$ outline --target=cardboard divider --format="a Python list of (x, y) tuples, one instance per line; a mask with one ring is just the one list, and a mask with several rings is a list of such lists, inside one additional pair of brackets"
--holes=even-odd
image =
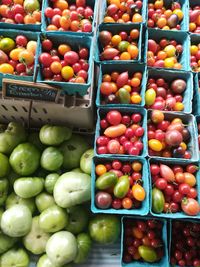
[[(108, 106), (116, 107), (120, 106), (124, 107), (141, 106), (143, 107), (145, 104), (145, 94), (147, 78), (147, 69), (145, 65), (143, 64), (134, 64), (136, 63), (128, 64), (115, 64), (113, 61), (113, 64), (101, 64), (100, 68), (100, 72), (99, 76), (97, 94), (96, 103), (97, 107)], [(142, 75), (141, 89), (140, 94), (142, 98), (142, 100), (140, 104), (109, 104), (111, 103), (106, 104), (102, 104), (102, 96), (100, 90), (101, 85), (103, 76), (105, 74), (110, 74), (114, 71), (116, 71), (121, 73), (127, 71), (128, 71), (130, 77), (132, 77), (133, 74), (137, 72), (142, 72), (143, 76)]]
[[(143, 216), (148, 214), (149, 212), (149, 186), (148, 171), (148, 167), (146, 159), (138, 157), (129, 156), (125, 157), (115, 156), (111, 157), (99, 156), (100, 157), (95, 157), (93, 158), (92, 167), (92, 180), (91, 205), (91, 209), (93, 213), (117, 214), (124, 215), (124, 214), (129, 215), (139, 215)], [(95, 172), (95, 166), (98, 164), (106, 164), (104, 163), (112, 162), (114, 160), (118, 160), (122, 162), (123, 163), (131, 163), (135, 161), (139, 161), (142, 165), (142, 178), (143, 183), (142, 185), (145, 191), (146, 195), (146, 196), (140, 208), (135, 208), (127, 210), (128, 209), (118, 209), (118, 210), (113, 208), (105, 209), (101, 209), (95, 206), (95, 183), (97, 176)]]
[[(141, 62), (141, 55), (142, 43), (142, 39), (143, 25), (141, 24), (132, 24), (134, 23), (128, 24), (130, 23), (124, 24), (120, 23), (114, 24), (116, 23), (113, 23), (109, 24), (100, 24), (99, 28), (98, 26), (97, 37), (95, 53), (95, 59), (96, 63), (100, 64), (110, 64), (114, 62), (115, 64), (119, 64), (124, 63), (124, 64), (137, 62)], [(107, 60), (101, 61), (100, 59), (100, 55), (103, 51), (103, 48), (100, 42), (99, 37), (99, 33), (104, 30), (109, 31), (113, 34), (113, 35), (118, 34), (122, 31), (124, 31), (128, 33), (129, 34), (132, 29), (138, 29), (139, 31), (138, 47), (139, 51), (138, 57), (137, 59), (127, 60)]]
[[(185, 110), (181, 111), (188, 114), (192, 112), (192, 108), (193, 90), (193, 76), (191, 72), (182, 71), (174, 70), (162, 69), (162, 70), (154, 68), (149, 67), (147, 70), (148, 79), (149, 78), (153, 78), (157, 79), (158, 78), (162, 78), (166, 80), (166, 82), (168, 82), (170, 83), (176, 79), (184, 79), (187, 84), (186, 89), (183, 93), (183, 99), (184, 109)], [(175, 111), (170, 111), (173, 112)]]
[[(165, 160), (149, 159), (148, 162), (149, 172), (150, 188), (149, 193), (150, 191), (150, 212), (152, 216), (165, 218), (176, 219), (183, 219), (187, 218), (200, 219), (200, 214), (196, 216), (190, 216), (184, 213), (183, 211), (174, 213), (164, 213), (164, 212), (159, 214), (155, 213), (152, 209), (152, 181), (150, 169), (150, 164), (154, 163), (158, 164), (160, 163), (165, 164), (170, 167), (171, 166), (180, 165), (184, 167), (185, 167), (191, 163), (189, 162), (187, 163), (179, 161), (174, 162)], [(200, 204), (200, 171), (199, 169), (196, 173), (195, 177), (197, 182), (196, 187), (198, 194), (197, 199)], [(197, 162), (193, 163), (196, 164), (199, 168), (199, 163)]]
[(124, 267), (165, 267), (169, 267), (168, 249), (167, 238), (167, 223), (165, 219), (157, 218), (155, 219), (162, 222), (163, 223), (162, 234), (162, 239), (165, 247), (164, 250), (165, 254), (163, 258), (158, 262), (150, 263), (142, 261), (134, 261), (134, 259), (131, 263), (127, 263), (129, 264), (123, 262), (123, 256), (124, 238), (124, 223), (126, 219), (135, 220), (145, 221), (150, 219), (154, 219), (151, 217), (147, 217), (127, 216), (123, 216), (121, 222), (121, 266)]
[[(197, 162), (199, 159), (198, 143), (197, 128), (195, 120), (195, 117), (191, 114), (186, 114), (179, 112), (171, 112), (163, 111), (166, 120), (172, 121), (175, 118), (179, 118), (182, 120), (183, 124), (187, 125), (187, 127), (190, 133), (191, 137), (191, 139), (189, 143), (187, 144), (188, 150), (192, 151), (192, 155), (191, 159), (177, 158), (166, 158), (159, 156), (150, 156), (148, 153), (149, 158), (153, 158), (158, 160), (163, 159), (167, 161), (167, 162), (171, 162), (173, 163), (174, 161), (179, 162)], [(152, 110), (148, 110), (148, 119), (150, 118)]]
[[(113, 110), (117, 110), (118, 111), (122, 114), (133, 114), (138, 113), (142, 115), (142, 121), (141, 125), (144, 129), (144, 134), (142, 138), (141, 138), (143, 145), (143, 150), (140, 156), (138, 157), (145, 157), (147, 154), (147, 112), (145, 109), (141, 108), (129, 107), (131, 108), (121, 107), (116, 108), (106, 107), (101, 107), (103, 108), (99, 108), (97, 112), (98, 116), (96, 125), (95, 138), (94, 150), (96, 155), (98, 156), (97, 149), (96, 141), (97, 139), (101, 134), (100, 121), (102, 117), (106, 115), (109, 111)], [(102, 154), (102, 155), (107, 157), (116, 156), (126, 157), (132, 155), (124, 154)]]

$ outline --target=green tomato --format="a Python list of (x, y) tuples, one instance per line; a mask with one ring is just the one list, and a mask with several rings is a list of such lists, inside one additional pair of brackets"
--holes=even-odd
[[(44, 255), (40, 257), (38, 262), (37, 263), (37, 267), (58, 267), (60, 266), (55, 266), (55, 264), (53, 264), (47, 256), (45, 253)], [(72, 264), (64, 264), (66, 265), (62, 265), (62, 267), (72, 267)]]
[(63, 158), (63, 154), (58, 150), (60, 149), (53, 147), (48, 147), (43, 151), (40, 162), (41, 166), (46, 170), (51, 171), (55, 171), (59, 169), (62, 166), (64, 157)]
[(20, 178), (15, 181), (14, 184), (14, 190), (17, 195), (23, 198), (31, 198), (37, 195), (43, 190), (44, 184), (44, 179), (42, 178), (36, 177), (30, 178), (32, 177), (23, 177), (25, 178)]
[(34, 145), (41, 151), (43, 151), (45, 149), (45, 145), (42, 144), (39, 137), (39, 133), (37, 132), (32, 132), (34, 133), (30, 133), (28, 137), (28, 142), (33, 144)]
[(40, 213), (52, 206), (56, 204), (55, 203), (53, 196), (45, 192), (44, 192), (40, 193), (40, 194), (36, 196), (35, 201), (37, 208), (38, 209)]
[(157, 256), (156, 251), (151, 247), (142, 245), (140, 246), (139, 246), (138, 250), (139, 254), (144, 261), (147, 262), (152, 263), (156, 261), (157, 261)]
[(54, 187), (59, 177), (59, 174), (57, 173), (52, 173), (48, 175), (47, 175), (45, 179), (45, 185), (44, 185), (47, 192), (51, 194), (53, 193)]
[(94, 241), (101, 244), (108, 244), (116, 242), (118, 240), (120, 233), (120, 219), (116, 215), (104, 214), (98, 214), (92, 218), (89, 224), (89, 233), (93, 241)]
[(39, 224), (42, 230), (46, 231), (44, 232), (53, 233), (59, 231), (66, 227), (68, 223), (68, 215), (66, 211), (56, 205), (55, 205), (53, 206), (52, 206), (42, 212), (39, 217)]
[[(40, 130), (39, 137), (40, 137), (40, 141), (45, 145), (50, 146), (56, 146), (61, 144), (65, 141), (70, 139), (72, 135), (72, 131), (71, 129), (67, 127), (57, 126), (48, 125), (44, 125)], [(30, 0), (26, 0), (28, 1)]]
[(91, 249), (92, 243), (91, 239), (89, 235), (85, 233), (82, 233), (77, 236), (78, 249), (78, 253), (75, 260), (73, 261), (77, 264), (84, 263), (87, 261), (89, 254), (89, 253)]
[(151, 88), (147, 90), (145, 94), (145, 102), (147, 106), (150, 106), (154, 104), (156, 97), (156, 93), (154, 89)]
[(23, 238), (23, 243), (26, 249), (32, 253), (36, 255), (37, 255), (41, 254), (45, 252), (46, 244), (49, 238), (50, 238), (50, 234), (44, 232), (41, 228), (39, 224), (39, 216), (37, 216), (32, 219), (32, 224), (30, 232)]
[(15, 248), (17, 249), (11, 249), (9, 250), (1, 256), (0, 261), (0, 266), (5, 267), (19, 267), (17, 266), (24, 267), (29, 267), (30, 260), (28, 255), (24, 249), (20, 248)]
[(118, 198), (124, 198), (129, 190), (130, 186), (130, 183), (127, 175), (124, 175), (119, 178), (117, 183), (114, 188), (113, 192), (115, 197)]
[(7, 197), (5, 205), (7, 210), (8, 209), (15, 205), (23, 205), (27, 206), (32, 214), (35, 212), (36, 208), (34, 198), (29, 198), (25, 199), (20, 197), (13, 192)]
[(119, 94), (119, 100), (121, 104), (130, 104), (131, 99), (130, 94), (125, 88), (120, 88), (118, 92)]
[(46, 247), (46, 253), (51, 262), (55, 264), (54, 267), (55, 265), (59, 265), (61, 266), (65, 264), (69, 263), (75, 260), (76, 256), (77, 256), (78, 248), (77, 242), (75, 236), (69, 232), (65, 231), (61, 231), (52, 235), (48, 241)]
[(80, 204), (81, 204), (91, 199), (91, 178), (88, 174), (78, 173), (68, 172), (60, 176), (55, 185), (54, 190), (54, 197), (55, 201), (60, 207), (67, 208)]
[(10, 167), (9, 160), (4, 154), (0, 153), (0, 164), (1, 162), (0, 167), (0, 178), (2, 178), (8, 175), (10, 171)]
[(162, 191), (156, 188), (153, 188), (152, 193), (152, 208), (153, 212), (158, 213), (162, 213), (164, 209), (165, 200), (164, 195)]
[(80, 163), (80, 167), (83, 172), (89, 174), (90, 176), (91, 172), (92, 166), (92, 161), (94, 154), (94, 149), (90, 149), (88, 150), (81, 156)]
[(130, 44), (128, 41), (122, 41), (118, 44), (118, 48), (120, 52), (126, 52), (128, 47)]
[(2, 233), (0, 233), (0, 254), (4, 253), (9, 250), (9, 249), (13, 247), (13, 246), (17, 240), (16, 238), (13, 238), (6, 235)]
[(24, 128), (20, 123), (14, 122), (10, 122), (7, 127), (4, 131), (0, 133), (0, 151), (1, 153), (10, 154), (17, 145), (21, 143), (26, 141), (27, 136), (26, 132)]
[(7, 53), (14, 49), (16, 45), (14, 40), (13, 39), (8, 37), (5, 37), (1, 39), (0, 42), (0, 48), (2, 51)]
[(75, 168), (71, 170), (72, 172), (83, 173), (83, 171), (79, 168)]
[(29, 143), (25, 143), (18, 145), (13, 151), (10, 156), (10, 164), (14, 171), (18, 174), (22, 176), (27, 176), (32, 174), (36, 171), (40, 164), (40, 153), (39, 151), (33, 144)]
[(11, 237), (20, 237), (25, 235), (30, 231), (32, 222), (32, 218), (30, 210), (25, 206), (23, 205), (14, 205), (3, 213), (1, 221), (1, 228), (3, 232), (7, 235)]
[(0, 208), (0, 230), (1, 228), (1, 219), (4, 211), (3, 208)]
[(70, 140), (64, 142), (60, 147), (60, 149), (64, 156), (63, 168), (64, 168), (67, 170), (71, 170), (74, 168), (78, 168), (80, 165), (80, 159), (83, 153), (88, 149), (89, 149), (89, 146), (85, 139), (81, 136), (79, 135), (73, 134)]
[(85, 207), (81, 205), (77, 205), (77, 206), (72, 207), (68, 209), (67, 210), (67, 211), (69, 215), (69, 222), (66, 228), (66, 230), (74, 234), (78, 234), (82, 232), (87, 228), (89, 221), (89, 216), (88, 211)]
[(6, 200), (8, 194), (9, 184), (8, 180), (6, 179), (0, 179), (0, 206), (4, 204)]
[(98, 190), (104, 190), (116, 185), (116, 184), (118, 180), (118, 178), (115, 173), (111, 172), (107, 172), (103, 174), (97, 178), (95, 185)]

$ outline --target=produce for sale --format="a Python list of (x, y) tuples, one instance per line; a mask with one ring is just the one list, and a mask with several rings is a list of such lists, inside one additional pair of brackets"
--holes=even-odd
[(172, 111), (184, 111), (184, 106), (183, 102), (184, 98), (184, 93), (186, 89), (187, 85), (187, 82), (183, 79), (177, 78), (172, 81), (169, 83), (166, 79), (162, 78), (153, 78), (149, 77), (147, 85), (147, 89), (145, 95), (146, 108), (163, 110)]
[(159, 263), (164, 256), (165, 252), (164, 253), (165, 247), (162, 235), (163, 229), (163, 224), (161, 221), (153, 219), (125, 219), (123, 225), (124, 229), (123, 258), (123, 263), (140, 262), (149, 263), (151, 264), (155, 262)]
[(2, 2), (1, 0), (0, 11), (0, 22), (3, 22), (13, 24), (40, 24), (41, 22), (41, 7), (42, 1), (34, 0), (23, 0), (19, 1), (15, 0), (16, 1), (8, 0), (3, 0)]
[(48, 25), (46, 29), (48, 31), (64, 31), (81, 32), (85, 32), (87, 33), (92, 32), (92, 23), (94, 15), (94, 6), (90, 6), (87, 2), (86, 0), (77, 0), (73, 2), (66, 0), (60, 0), (52, 1), (52, 0), (48, 2), (50, 2), (50, 6), (45, 9), (45, 15), (48, 20)]
[(142, 203), (146, 197), (146, 193), (143, 187), (142, 174), (142, 163), (136, 160), (127, 162), (121, 161), (116, 159), (105, 163), (97, 164), (95, 168), (96, 178), (96, 187), (95, 204), (97, 208), (102, 209), (107, 209), (111, 208), (116, 209), (134, 209), (140, 208)]
[(120, 233), (120, 218), (115, 215), (111, 215), (97, 214), (90, 220), (89, 225), (89, 233), (93, 241), (94, 241), (97, 243), (104, 244), (108, 244), (116, 242), (118, 240)]
[(200, 43), (195, 44), (191, 43), (190, 50), (190, 64), (193, 71), (198, 72), (200, 71)]
[(97, 154), (127, 154), (136, 156), (141, 154), (143, 149), (143, 143), (142, 138), (144, 134), (144, 129), (142, 125), (143, 117), (140, 113), (125, 112), (121, 112), (117, 110), (110, 110), (106, 115), (101, 117), (100, 124), (100, 136), (96, 138), (97, 150)]
[(148, 42), (147, 61), (147, 65), (151, 67), (164, 68), (182, 69), (182, 64), (180, 61), (181, 56), (183, 51), (183, 46), (175, 40), (171, 39), (171, 40), (166, 39), (168, 38), (162, 38), (162, 39), (158, 41), (158, 42), (153, 39), (149, 39)]
[(171, 250), (170, 261), (171, 265), (184, 266), (191, 266), (196, 267), (200, 266), (200, 259), (199, 250), (200, 244), (199, 240), (200, 224), (196, 221), (182, 221), (174, 220), (176, 221), (172, 221), (171, 243)]
[(143, 74), (140, 72), (135, 72), (131, 75), (126, 71), (121, 73), (116, 71), (111, 72), (113, 73), (108, 74), (104, 74), (102, 78), (102, 82), (100, 86), (100, 98), (101, 104), (140, 104), (142, 100), (142, 98), (140, 94)]
[[(59, 44), (58, 46), (49, 39), (44, 39), (42, 42), (42, 52), (39, 57), (39, 61), (41, 65), (42, 71), (42, 75), (45, 80), (51, 80), (59, 82), (63, 81), (66, 82), (79, 83), (84, 84), (87, 82), (89, 65), (88, 61), (89, 57), (89, 52), (88, 48), (84, 47), (80, 47), (75, 49), (66, 43)], [(64, 130), (62, 130), (63, 134), (64, 136)], [(57, 129), (59, 132), (59, 127)], [(67, 130), (67, 134), (69, 134)]]
[(149, 156), (156, 156), (170, 158), (179, 158), (190, 159), (192, 156), (192, 151), (188, 145), (191, 140), (191, 134), (187, 127), (180, 118), (176, 117), (175, 115), (173, 119), (166, 119), (167, 114), (162, 112), (163, 111), (155, 110), (151, 112), (149, 117), (148, 128), (148, 138)]
[(200, 123), (197, 123), (198, 131), (198, 140), (199, 150), (200, 152)]
[[(200, 5), (193, 5), (193, 7), (190, 6), (189, 15), (190, 22), (189, 25), (189, 31), (194, 33), (199, 34), (200, 32)], [(191, 4), (193, 4), (192, 1)]]
[[(1, 230), (0, 237), (0, 266), (5, 266), (10, 267), (17, 264), (29, 267), (29, 253), (41, 256), (37, 266), (71, 266), (72, 263), (82, 263), (86, 261), (90, 251), (91, 245), (91, 240), (88, 234), (87, 235), (90, 213), (86, 203), (90, 198), (90, 189), (91, 177), (87, 174), (91, 172), (91, 160), (93, 156), (93, 150), (89, 148), (86, 138), (72, 134), (69, 128), (50, 125), (46, 125), (41, 129), (40, 134), (33, 132), (28, 137), (25, 130), (21, 125), (17, 125), (19, 131), (14, 134), (10, 129), (2, 133), (3, 137), (0, 141), (0, 147), (3, 147), (6, 154), (1, 153), (5, 163), (0, 170), (2, 174), (6, 172), (6, 178), (0, 177), (0, 226)], [(42, 156), (49, 149), (51, 153), (52, 146), (57, 151), (62, 154), (73, 156), (73, 161), (69, 161), (65, 158), (66, 169), (64, 165), (55, 172), (45, 170), (41, 168), (48, 157), (46, 157), (41, 161)], [(65, 203), (67, 210), (58, 205), (58, 201)], [(82, 168), (82, 172), (72, 171), (80, 167)], [(20, 142), (20, 131), (24, 135)], [(61, 186), (62, 188), (58, 195), (57, 189)], [(14, 247), (17, 242), (17, 249)], [(53, 167), (56, 162), (52, 162)], [(84, 169), (87, 173), (82, 173)], [(76, 207), (76, 203), (81, 204)], [(5, 143), (6, 138), (9, 142)], [(10, 126), (16, 126), (11, 123)], [(67, 191), (69, 195), (65, 195)]]
[(164, 212), (165, 213), (170, 213), (183, 212), (187, 215), (191, 216), (195, 216), (199, 214), (200, 210), (200, 205), (197, 198), (198, 194), (197, 187), (196, 187), (198, 182), (196, 177), (198, 169), (196, 165), (191, 163), (187, 165), (173, 165), (161, 163), (151, 163), (150, 168), (151, 175), (152, 179), (152, 211), (159, 214)]
[(181, 30), (181, 21), (182, 23), (184, 17), (184, 13), (182, 10), (181, 2), (180, 4), (178, 1), (170, 2), (166, 5), (164, 0), (154, 0), (153, 2), (148, 4), (148, 27), (153, 28), (159, 28), (165, 30)]
[(122, 31), (117, 34), (113, 34), (110, 32), (106, 30), (102, 30), (99, 34), (99, 40), (100, 44), (103, 49), (103, 51), (100, 56), (100, 60), (104, 61), (105, 60), (136, 60), (138, 57), (139, 53), (138, 42), (140, 33), (138, 29), (137, 28), (133, 28), (130, 32)]
[[(15, 38), (6, 37), (6, 33), (1, 37), (0, 42), (0, 73), (6, 74), (10, 74), (24, 76), (32, 76), (34, 71), (34, 67), (35, 57), (37, 45), (37, 41), (30, 40), (24, 35), (19, 35), (14, 39)], [(11, 134), (17, 131), (18, 125), (18, 123), (12, 123), (4, 133), (8, 133), (8, 136), (3, 138), (8, 138), (9, 134)], [(23, 138), (23, 135), (18, 137), (19, 139)], [(10, 137), (10, 142), (12, 142), (12, 137)]]
[(138, 1), (132, 0), (126, 0), (122, 1), (118, 0), (108, 0), (107, 2), (107, 6), (103, 22), (106, 23), (116, 23), (114, 22), (121, 23), (128, 23), (132, 22), (135, 23), (139, 23), (143, 22), (143, 19), (141, 13), (143, 4), (143, 0), (136, 0)]

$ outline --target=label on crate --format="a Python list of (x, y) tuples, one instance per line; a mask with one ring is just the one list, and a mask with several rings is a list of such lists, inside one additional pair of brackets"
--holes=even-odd
[(4, 98), (22, 98), (32, 100), (36, 100), (52, 102), (57, 102), (57, 98), (60, 92), (61, 91), (57, 88), (53, 87), (46, 84), (30, 82), (17, 80), (7, 79), (3, 79), (2, 88), (2, 93)]

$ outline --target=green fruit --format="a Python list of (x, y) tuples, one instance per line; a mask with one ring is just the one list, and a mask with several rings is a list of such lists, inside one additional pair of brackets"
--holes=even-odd
[(119, 178), (117, 183), (114, 188), (114, 196), (117, 198), (124, 198), (126, 195), (130, 187), (130, 183), (127, 175), (124, 175)]
[(5, 206), (6, 204), (6, 209), (8, 209), (15, 205), (23, 205), (27, 206), (32, 214), (35, 212), (36, 208), (34, 198), (29, 198), (25, 199), (20, 197), (13, 192), (7, 197), (6, 201)]
[(150, 106), (154, 104), (156, 97), (156, 93), (154, 89), (151, 88), (147, 90), (145, 94), (145, 104), (148, 106)]
[(42, 167), (43, 168), (49, 171), (55, 171), (59, 169), (62, 166), (63, 162), (63, 156), (62, 154), (57, 148), (53, 147), (47, 147), (43, 152), (41, 158), (40, 163)]
[(65, 264), (69, 263), (75, 260), (78, 251), (78, 247), (76, 239), (74, 235), (69, 232), (65, 231), (61, 231), (52, 235), (48, 241), (46, 247), (46, 252), (48, 257), (53, 264), (54, 262), (54, 267), (55, 265), (59, 265), (61, 266)]
[(91, 196), (91, 177), (88, 175), (83, 173), (79, 173), (67, 172), (60, 176), (55, 185), (54, 190), (54, 198), (57, 205), (63, 208), (68, 208), (85, 202), (90, 200)]
[(4, 204), (6, 200), (8, 194), (9, 184), (7, 179), (0, 179), (0, 206)]
[(85, 207), (81, 205), (77, 205), (77, 206), (72, 207), (68, 209), (67, 210), (67, 211), (69, 215), (69, 220), (68, 224), (66, 228), (66, 230), (74, 234), (78, 234), (86, 230), (89, 221), (88, 214), (89, 216), (88, 211)]
[(118, 45), (118, 50), (121, 52), (126, 52), (128, 47), (130, 44), (128, 41), (121, 41)]
[(39, 151), (33, 144), (29, 143), (25, 143), (17, 146), (13, 151), (10, 156), (10, 164), (14, 171), (18, 174), (23, 176), (27, 176), (32, 174), (36, 171), (39, 166), (40, 162), (40, 153)]
[[(56, 146), (61, 144), (65, 141), (70, 139), (72, 135), (72, 131), (70, 128), (66, 127), (58, 126), (45, 125), (40, 129), (39, 138), (40, 136), (40, 140), (44, 145), (51, 146)], [(27, 0), (28, 2), (30, 1), (28, 0)]]
[(85, 173), (79, 168), (76, 168), (71, 170), (73, 172), (81, 173)]
[(17, 195), (23, 198), (31, 198), (37, 195), (43, 190), (44, 184), (44, 179), (42, 178), (36, 177), (30, 178), (32, 177), (23, 177), (25, 178), (20, 178), (15, 181), (14, 184), (14, 190)]
[(119, 96), (118, 95), (120, 103), (123, 104), (130, 104), (131, 99), (130, 94), (125, 88), (120, 88), (118, 92)]
[[(47, 256), (45, 253), (44, 255), (40, 257), (37, 263), (37, 267), (56, 267), (60, 267), (58, 266), (59, 265), (55, 266), (55, 264), (53, 264)], [(69, 263), (69, 264), (62, 265), (62, 267), (72, 267), (72, 264)]]
[(92, 243), (91, 239), (89, 235), (85, 233), (82, 233), (77, 236), (78, 252), (78, 253), (74, 261), (77, 264), (85, 263), (87, 261), (89, 254), (89, 253), (91, 249)]
[(43, 151), (45, 149), (45, 145), (42, 144), (39, 137), (39, 133), (37, 132), (32, 132), (34, 133), (30, 133), (30, 135), (28, 137), (28, 142), (33, 144), (34, 145), (41, 151)]
[(97, 178), (96, 183), (96, 188), (99, 190), (104, 190), (109, 188), (115, 185), (116, 185), (116, 184), (118, 180), (118, 178), (115, 173), (111, 172), (105, 172), (107, 173), (103, 174)]
[(23, 243), (26, 249), (32, 253), (36, 255), (37, 255), (41, 254), (45, 252), (46, 244), (49, 238), (50, 238), (50, 234), (46, 233), (40, 228), (39, 221), (39, 216), (37, 216), (32, 219), (32, 224), (30, 232), (23, 238)]
[(46, 190), (48, 193), (52, 194), (53, 192), (54, 187), (59, 177), (59, 174), (55, 173), (53, 173), (48, 175), (47, 175), (45, 179), (45, 185), (44, 185)]
[(0, 266), (3, 267), (29, 267), (29, 263), (30, 263), (29, 257), (25, 250), (21, 248), (17, 248), (15, 249), (11, 249), (9, 250), (1, 256), (0, 261)]
[(0, 233), (0, 254), (4, 253), (10, 249), (11, 248), (12, 248), (16, 241), (16, 238), (13, 238), (6, 235), (2, 233)]
[(153, 188), (152, 193), (152, 208), (153, 212), (158, 213), (162, 213), (164, 209), (165, 199), (162, 191), (156, 188)]
[(0, 152), (6, 154), (10, 154), (17, 145), (26, 141), (27, 134), (24, 128), (20, 123), (14, 122), (10, 122), (7, 127), (4, 131), (0, 132)]
[(39, 217), (39, 224), (42, 230), (46, 231), (44, 232), (53, 233), (59, 231), (66, 227), (68, 223), (68, 215), (65, 210), (61, 208), (56, 205), (52, 206), (42, 212)]
[(1, 219), (4, 211), (3, 208), (0, 208), (0, 230), (1, 228)]
[(56, 204), (55, 203), (54, 199), (52, 195), (45, 193), (47, 192), (44, 192), (40, 193), (40, 194), (36, 196), (35, 201), (37, 208), (38, 209), (40, 213), (52, 206)]
[(27, 11), (25, 12), (32, 13), (37, 10), (40, 10), (40, 4), (38, 0), (25, 0), (23, 5), (25, 10)]
[(1, 221), (1, 228), (4, 233), (9, 236), (14, 237), (20, 237), (25, 235), (29, 232), (31, 228), (32, 218), (30, 210), (25, 206), (23, 205), (15, 205), (10, 208), (3, 213)]
[(90, 149), (88, 150), (81, 156), (80, 163), (80, 167), (83, 172), (89, 174), (90, 176), (91, 172), (92, 166), (92, 161), (94, 154), (94, 149)]
[(13, 39), (6, 37), (7, 38), (2, 38), (0, 41), (0, 50), (1, 50), (6, 53), (8, 53), (15, 48), (15, 41)]
[(98, 214), (92, 218), (89, 224), (89, 232), (90, 236), (92, 239), (94, 241), (101, 244), (108, 244), (116, 242), (118, 240), (120, 233), (120, 219), (116, 215), (102, 214)]
[(152, 263), (157, 261), (157, 255), (155, 250), (151, 247), (142, 245), (143, 246), (139, 246), (138, 250), (139, 254), (144, 261), (147, 262)]
[(0, 178), (4, 177), (8, 175), (10, 171), (10, 166), (8, 158), (4, 154), (0, 153)]
[(62, 152), (64, 157), (63, 168), (65, 168), (67, 170), (71, 170), (74, 168), (78, 168), (80, 165), (80, 159), (83, 153), (88, 149), (89, 149), (89, 146), (86, 141), (82, 136), (73, 134), (70, 140), (64, 142), (60, 147), (61, 152)]

